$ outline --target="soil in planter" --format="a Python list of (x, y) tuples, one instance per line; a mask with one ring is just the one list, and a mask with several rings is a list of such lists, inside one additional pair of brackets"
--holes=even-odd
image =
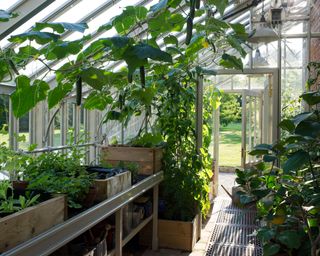
[(107, 179), (121, 173), (128, 171), (128, 170), (120, 168), (106, 168), (99, 166), (86, 166), (86, 170), (90, 173), (95, 173), (97, 174), (96, 179)]
[(150, 175), (138, 174), (134, 179), (133, 177), (132, 184), (134, 184), (138, 183), (147, 178), (151, 176)]

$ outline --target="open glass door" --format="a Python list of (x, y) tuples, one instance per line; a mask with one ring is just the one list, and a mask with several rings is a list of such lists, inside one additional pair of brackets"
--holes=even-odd
[[(208, 85), (213, 85), (226, 93), (230, 93), (237, 94), (242, 96), (241, 102), (242, 114), (241, 120), (240, 145), (239, 149), (233, 150), (231, 154), (236, 154), (241, 155), (241, 162), (239, 166), (245, 167), (257, 161), (258, 160), (248, 154), (257, 144), (264, 143), (271, 143), (279, 138), (279, 130), (278, 126), (280, 118), (280, 98), (279, 75), (279, 70), (270, 68), (259, 68), (257, 69), (246, 69), (241, 73), (235, 70), (218, 70), (216, 76), (210, 77)], [(215, 179), (214, 184), (217, 188), (219, 170), (221, 167), (219, 156), (223, 155), (221, 145), (223, 142), (220, 131), (219, 109), (214, 115), (214, 134), (213, 153), (215, 162), (214, 175)]]
[(262, 138), (261, 134), (262, 134), (263, 107), (263, 102), (262, 98), (263, 92), (261, 91), (257, 91), (243, 90), (242, 95), (242, 125), (241, 158), (241, 164), (243, 168), (244, 168), (253, 164), (258, 160), (254, 157), (247, 153), (254, 149), (254, 147), (262, 142)]

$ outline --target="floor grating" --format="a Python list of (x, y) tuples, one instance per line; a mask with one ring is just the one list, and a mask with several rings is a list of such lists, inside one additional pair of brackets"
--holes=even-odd
[(230, 199), (222, 198), (218, 197), (215, 201), (214, 210), (215, 214), (214, 225), (206, 252), (206, 256), (214, 256), (218, 255), (229, 256), (263, 256), (261, 245), (255, 236), (252, 235), (256, 228), (257, 228), (255, 219), (256, 215), (256, 212), (252, 210), (242, 209), (235, 206)]

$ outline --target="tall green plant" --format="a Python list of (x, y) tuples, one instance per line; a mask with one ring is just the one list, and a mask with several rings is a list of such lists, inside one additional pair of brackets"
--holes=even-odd
[[(167, 77), (161, 84), (160, 92), (157, 103), (157, 120), (156, 124), (166, 143), (163, 162), (164, 162), (165, 179), (164, 184), (164, 196), (167, 204), (165, 217), (170, 219), (187, 220), (192, 220), (196, 213), (200, 210), (206, 214), (210, 206), (208, 199), (209, 181), (212, 175), (210, 158), (208, 154), (208, 143), (205, 143), (205, 147), (201, 149), (201, 153), (197, 154), (196, 144), (195, 121), (196, 112), (195, 107), (195, 99), (196, 95), (195, 82), (193, 79), (181, 70), (172, 70)], [(210, 131), (205, 135), (210, 137)], [(205, 141), (208, 141), (206, 137)]]

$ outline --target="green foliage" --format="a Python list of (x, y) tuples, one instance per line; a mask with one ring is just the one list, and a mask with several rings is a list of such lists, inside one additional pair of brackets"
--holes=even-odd
[[(119, 35), (108, 38), (101, 38), (91, 42), (84, 47), (91, 39), (91, 34), (74, 41), (65, 41), (61, 36), (64, 32), (73, 31), (82, 33), (89, 27), (84, 23), (74, 23), (60, 22), (56, 23), (44, 22), (37, 23), (30, 31), (17, 35), (12, 36), (9, 40), (18, 45), (15, 49), (9, 49), (0, 52), (0, 81), (13, 80), (13, 73), (18, 76), (15, 81), (17, 85), (17, 91), (12, 95), (14, 112), (18, 118), (30, 110), (41, 100), (48, 99), (49, 108), (54, 107), (74, 89), (76, 80), (80, 76), (85, 84), (89, 85), (94, 90), (84, 106), (90, 109), (97, 109), (102, 110), (109, 107), (116, 115), (110, 114), (110, 119), (117, 119), (127, 123), (133, 113), (141, 113), (141, 102), (135, 102), (134, 95), (131, 95), (132, 105), (128, 107), (129, 103), (118, 111), (110, 99), (114, 94), (110, 92), (111, 87), (118, 87), (113, 98), (118, 98), (124, 89), (131, 86), (125, 80), (127, 76), (130, 82), (139, 83), (135, 73), (136, 69), (143, 67), (148, 74), (154, 72), (150, 68), (159, 62), (165, 65), (162, 75), (166, 75), (168, 68), (175, 68), (188, 63), (188, 70), (191, 70), (197, 66), (197, 60), (198, 52), (204, 48), (211, 49), (218, 59), (223, 51), (224, 53), (220, 62), (223, 67), (242, 69), (242, 63), (240, 59), (227, 53), (229, 47), (236, 49), (242, 58), (246, 54), (242, 46), (247, 37), (244, 27), (239, 24), (231, 24), (215, 19), (210, 14), (212, 9), (217, 8), (222, 16), (227, 5), (227, 1), (208, 1), (204, 6), (204, 10), (196, 10), (200, 2), (194, 0), (187, 3), (190, 8), (190, 14), (178, 13), (174, 10), (181, 4), (181, 0), (163, 0), (148, 9), (142, 6), (127, 6), (123, 12), (99, 28), (99, 32), (114, 28)], [(23, 68), (31, 61), (40, 61), (47, 69), (47, 73), (51, 72), (55, 74), (57, 83), (56, 88), (50, 88), (42, 81), (32, 85), (23, 74)], [(192, 24), (191, 31), (189, 31), (190, 42), (188, 46), (178, 44), (178, 40), (174, 35), (167, 34), (174, 31), (182, 31), (187, 21)], [(112, 61), (125, 61), (128, 68), (118, 73), (107, 72), (104, 67), (104, 63)], [(63, 66), (56, 70), (52, 69), (49, 64), (51, 61), (65, 59), (72, 56)], [(138, 28), (147, 26), (147, 36), (143, 39), (132, 36)], [(208, 14), (204, 24), (193, 25), (193, 17), (204, 15), (205, 11)], [(6, 21), (15, 16), (2, 10), (0, 16), (0, 21)], [(27, 42), (34, 41), (43, 47), (39, 50), (29, 44), (19, 47), (19, 44)], [(163, 42), (169, 47), (161, 50), (157, 43), (162, 35), (166, 35)], [(203, 67), (203, 74), (211, 73)], [(173, 64), (173, 54), (176, 58)], [(108, 100), (103, 100), (104, 96)], [(128, 118), (123, 117), (128, 114)]]
[(11, 96), (13, 111), (16, 117), (21, 117), (25, 114), (31, 109), (40, 101), (46, 99), (47, 92), (50, 88), (48, 84), (44, 81), (39, 80), (35, 80), (31, 86), (30, 80), (27, 76), (21, 75), (15, 79), (16, 85), (16, 89)]
[(166, 201), (166, 218), (191, 221), (200, 209), (205, 215), (209, 209), (208, 194), (208, 183), (212, 175), (210, 158), (207, 152), (207, 147), (203, 148), (198, 154), (196, 149), (195, 126), (195, 83), (181, 70), (172, 70), (167, 78), (161, 84), (160, 93), (157, 99), (156, 112), (157, 114), (156, 127), (161, 133), (166, 143), (163, 161), (165, 174), (164, 189), (164, 197)]
[(50, 28), (55, 32), (59, 33), (60, 34), (64, 33), (66, 31), (75, 31), (83, 33), (88, 27), (86, 23), (70, 23), (62, 22), (58, 23), (44, 22), (37, 22), (34, 27), (33, 30), (36, 31), (40, 31), (46, 28)]
[[(223, 67), (240, 69), (244, 68), (239, 57), (228, 55), (227, 50), (234, 47), (243, 58), (245, 54), (242, 46), (247, 37), (244, 26), (216, 20), (210, 15), (215, 6), (222, 16), (227, 5), (227, 1), (209, 1), (204, 5), (204, 11), (198, 10), (199, 1), (187, 1), (190, 8), (189, 14), (177, 13), (175, 9), (180, 7), (181, 0), (163, 0), (149, 9), (141, 6), (127, 6), (120, 15), (99, 28), (99, 32), (115, 28), (118, 35), (108, 38), (101, 38), (89, 43), (90, 35), (75, 41), (63, 41), (60, 34), (69, 30), (83, 32), (87, 24), (53, 23), (37, 23), (32, 31), (11, 37), (10, 41), (18, 44), (28, 41), (35, 41), (43, 46), (40, 52), (30, 46), (21, 46), (18, 53), (13, 50), (0, 53), (0, 80), (8, 76), (12, 79), (12, 75), (23, 68), (31, 61), (39, 61), (47, 68), (47, 72), (54, 73), (57, 84), (56, 88), (49, 88), (46, 83), (36, 82), (32, 83), (23, 75), (17, 75), (17, 89), (11, 97), (14, 104), (14, 115), (20, 116), (32, 109), (39, 101), (48, 99), (49, 109), (55, 106), (74, 89), (79, 76), (92, 90), (84, 104), (88, 109), (108, 110), (103, 121), (116, 120), (126, 126), (132, 117), (146, 113), (145, 123), (150, 127), (152, 113), (157, 115), (155, 126), (143, 132), (141, 128), (134, 143), (150, 146), (160, 141), (160, 136), (167, 143), (165, 156), (167, 196), (173, 218), (190, 219), (199, 208), (205, 214), (208, 210), (208, 182), (212, 175), (210, 159), (207, 150), (210, 142), (212, 110), (217, 106), (220, 96), (217, 91), (208, 92), (211, 98), (206, 98), (207, 103), (204, 118), (204, 146), (200, 153), (196, 151), (195, 138), (195, 75), (215, 74), (211, 71), (198, 65), (198, 53), (205, 48), (212, 51), (216, 60), (224, 52), (220, 63)], [(68, 155), (48, 153), (33, 159), (28, 167), (27, 174), (32, 186), (54, 192), (67, 193), (70, 206), (77, 206), (78, 200), (88, 186), (89, 179), (79, 166), (79, 161)], [(179, 45), (177, 39), (169, 33), (182, 30), (187, 21), (189, 45)], [(105, 62), (125, 61), (127, 68), (117, 72), (105, 71)], [(50, 67), (49, 61), (68, 57), (71, 56), (63, 66), (55, 70)], [(193, 18), (202, 14), (207, 13), (205, 23), (193, 24)], [(142, 38), (136, 37), (134, 32), (142, 27), (147, 27), (146, 36)], [(165, 44), (169, 46), (162, 50), (157, 43), (166, 34)], [(52, 29), (53, 33), (41, 31), (45, 29)], [(141, 73), (137, 75), (137, 68)]]
[(6, 180), (1, 180), (0, 183), (0, 213), (5, 214), (9, 214), (22, 210), (26, 208), (34, 205), (38, 203), (38, 200), (40, 196), (39, 194), (32, 196), (27, 191), (26, 196), (24, 196), (20, 195), (18, 199), (15, 199), (14, 194), (14, 192), (10, 181)]
[[(261, 197), (257, 197), (257, 205), (259, 217), (268, 224), (258, 230), (258, 237), (264, 242), (264, 255), (274, 255), (277, 253), (285, 253), (288, 255), (309, 255), (316, 256), (320, 246), (319, 242), (320, 238), (319, 225), (320, 218), (319, 197), (320, 193), (319, 142), (319, 129), (320, 121), (318, 109), (299, 114), (284, 120), (279, 124), (287, 133), (281, 140), (271, 145), (265, 144), (258, 145), (251, 153), (252, 155), (263, 156), (263, 160), (270, 165), (268, 169), (264, 169), (257, 167), (260, 185), (259, 189), (264, 189), (266, 194)], [(318, 92), (308, 92), (300, 96), (304, 99), (311, 105), (317, 102)], [(245, 173), (250, 179), (255, 177), (251, 169)], [(276, 163), (281, 163), (281, 168), (274, 167)], [(248, 193), (249, 189), (243, 189)], [(318, 79), (313, 78), (314, 82)]]
[(159, 133), (144, 133), (144, 134), (134, 138), (127, 144), (129, 145), (139, 147), (154, 147), (161, 146), (163, 142), (163, 138), (161, 134)]
[(29, 181), (29, 185), (28, 188), (33, 189), (38, 189), (53, 194), (66, 194), (67, 196), (68, 206), (72, 208), (81, 208), (81, 203), (85, 195), (88, 191), (93, 179), (93, 176), (89, 175), (81, 164), (81, 160), (83, 157), (82, 153), (76, 149), (72, 149), (72, 151), (68, 153), (58, 153), (48, 152), (32, 158), (29, 163), (25, 168), (25, 180)]
[(30, 160), (30, 157), (19, 152), (10, 149), (4, 145), (0, 145), (0, 170), (8, 172), (11, 180), (21, 180), (23, 177), (24, 172), (26, 163)]
[(221, 100), (220, 113), (220, 123), (224, 126), (226, 126), (231, 123), (241, 122), (241, 106), (240, 104), (241, 100), (241, 96), (233, 94), (228, 94), (224, 93), (226, 94), (222, 94)]

